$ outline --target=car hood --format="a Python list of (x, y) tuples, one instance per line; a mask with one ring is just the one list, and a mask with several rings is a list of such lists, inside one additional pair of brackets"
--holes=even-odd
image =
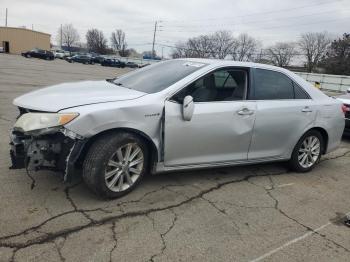
[(84, 105), (100, 103), (135, 99), (146, 94), (138, 91), (122, 87), (106, 81), (82, 81), (84, 82), (65, 83), (56, 85), (30, 92), (19, 97), (14, 100), (13, 104), (17, 106), (33, 110), (52, 112), (56, 112), (68, 108)]

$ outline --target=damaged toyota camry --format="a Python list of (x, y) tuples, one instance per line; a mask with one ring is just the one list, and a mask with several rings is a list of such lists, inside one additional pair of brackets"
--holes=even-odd
[(285, 160), (296, 173), (310, 171), (319, 161), (321, 156), (337, 148), (340, 143), (344, 125), (344, 116), (341, 102), (327, 96), (290, 71), (281, 68), (259, 64), (207, 59), (177, 59), (158, 63), (106, 81), (89, 81), (60, 84), (34, 91), (16, 98), (14, 102), (20, 113), (11, 133), (11, 150), (12, 168), (26, 168), (30, 170), (50, 169), (62, 173), (65, 181), (80, 173), (87, 186), (100, 196), (111, 198), (122, 196), (134, 189), (148, 172), (152, 174), (168, 171), (216, 167)]

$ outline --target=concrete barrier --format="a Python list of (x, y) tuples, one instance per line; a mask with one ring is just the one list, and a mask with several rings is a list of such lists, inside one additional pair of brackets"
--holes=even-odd
[(320, 85), (319, 84), (320, 89), (335, 91), (340, 92), (344, 92), (348, 89), (350, 88), (350, 76), (341, 75), (319, 74), (313, 73), (295, 72), (295, 73), (314, 85), (317, 81)]

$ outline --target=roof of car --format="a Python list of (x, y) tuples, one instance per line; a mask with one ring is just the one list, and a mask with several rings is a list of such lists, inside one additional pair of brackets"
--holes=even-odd
[(215, 66), (215, 65), (220, 66), (235, 66), (248, 67), (259, 68), (276, 70), (281, 71), (290, 71), (283, 68), (270, 65), (257, 63), (249, 62), (245, 62), (229, 60), (217, 59), (211, 59), (193, 58), (180, 58), (177, 60), (181, 60), (198, 63), (203, 63)]

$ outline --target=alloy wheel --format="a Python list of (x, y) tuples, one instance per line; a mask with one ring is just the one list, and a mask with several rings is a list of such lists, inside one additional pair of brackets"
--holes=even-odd
[(132, 186), (136, 182), (140, 176), (143, 169), (144, 163), (144, 156), (142, 151), (139, 145), (135, 143), (128, 143), (118, 148), (114, 154), (110, 158), (106, 166), (105, 173), (105, 182), (107, 187), (112, 191), (117, 192), (121, 192), (126, 190)]
[(298, 152), (298, 161), (300, 165), (304, 168), (309, 168), (313, 166), (317, 161), (319, 158), (321, 150), (321, 143), (318, 137), (314, 136), (309, 136), (304, 139), (304, 140), (301, 145)]

